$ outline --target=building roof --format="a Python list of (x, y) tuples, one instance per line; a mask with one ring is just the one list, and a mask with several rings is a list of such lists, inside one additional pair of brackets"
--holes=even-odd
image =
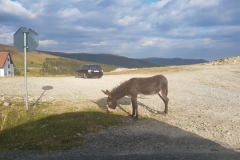
[(9, 54), (9, 52), (0, 52), (0, 68), (4, 68), (3, 67), (7, 58)]

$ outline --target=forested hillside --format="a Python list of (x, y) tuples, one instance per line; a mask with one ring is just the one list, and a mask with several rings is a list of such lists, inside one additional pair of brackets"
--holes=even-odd
[(96, 54), (78, 53), (68, 53), (56, 52), (40, 51), (47, 53), (51, 55), (59, 56), (68, 58), (75, 59), (82, 61), (86, 61), (91, 62), (104, 64), (116, 66), (120, 66), (126, 68), (141, 68), (158, 67), (162, 65), (159, 65), (155, 64), (139, 59), (135, 59), (117, 55), (111, 54)]

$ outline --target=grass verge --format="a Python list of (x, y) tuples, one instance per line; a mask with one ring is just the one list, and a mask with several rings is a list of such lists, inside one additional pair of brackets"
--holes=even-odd
[(107, 114), (99, 110), (95, 109), (86, 110), (74, 112), (68, 112), (57, 114), (52, 114), (46, 113), (42, 111), (44, 107), (37, 108), (26, 111), (21, 103), (19, 106), (9, 110), (5, 112), (5, 114), (0, 115), (0, 150), (37, 150), (41, 151), (60, 150), (64, 150), (73, 148), (82, 145), (84, 141), (84, 135), (91, 132), (95, 132), (101, 129), (106, 128), (110, 126), (121, 124), (123, 116), (114, 114)]

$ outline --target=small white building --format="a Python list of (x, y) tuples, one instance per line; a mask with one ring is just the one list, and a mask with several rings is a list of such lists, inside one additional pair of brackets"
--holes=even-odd
[(0, 52), (0, 77), (9, 76), (14, 76), (14, 65), (10, 55), (9, 52)]

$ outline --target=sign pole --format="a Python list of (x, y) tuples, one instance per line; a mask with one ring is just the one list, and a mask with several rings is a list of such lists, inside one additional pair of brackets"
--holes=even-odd
[(27, 38), (27, 34), (28, 33), (24, 32), (24, 75), (25, 89), (25, 96), (26, 110), (28, 110), (28, 97), (27, 82), (27, 59), (26, 55), (27, 43), (26, 45)]
[(28, 110), (28, 98), (27, 81), (27, 57), (26, 52), (30, 52), (36, 49), (39, 44), (39, 37), (37, 33), (31, 29), (29, 29), (25, 27), (20, 27), (14, 35), (14, 45), (20, 52), (24, 52), (24, 76), (25, 92), (25, 96), (26, 110)]

